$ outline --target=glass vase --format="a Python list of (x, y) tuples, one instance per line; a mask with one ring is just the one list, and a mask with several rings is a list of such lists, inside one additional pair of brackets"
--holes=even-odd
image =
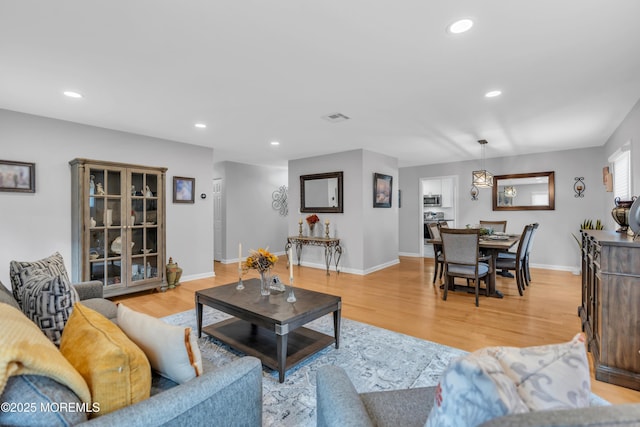
[(266, 270), (264, 271), (260, 271), (260, 291), (262, 296), (266, 296), (270, 295), (270, 281), (271, 279), (270, 270)]

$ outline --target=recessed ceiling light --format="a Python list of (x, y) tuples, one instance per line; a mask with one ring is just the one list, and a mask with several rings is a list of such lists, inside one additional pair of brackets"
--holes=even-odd
[(485, 97), (490, 98), (496, 97), (501, 95), (503, 93), (499, 90), (494, 90), (487, 92), (485, 95)]
[(269, 143), (273, 146), (277, 146), (280, 145), (280, 142), (276, 141), (272, 141)]
[(474, 24), (471, 19), (465, 18), (466, 19), (461, 19), (453, 23), (447, 27), (447, 32), (454, 34), (458, 34), (463, 33), (471, 29)]
[(207, 125), (203, 123), (197, 123), (194, 125), (196, 128), (200, 128), (203, 129), (207, 127)]
[(68, 97), (73, 98), (82, 98), (83, 96), (79, 93), (72, 91), (64, 91), (63, 94)]

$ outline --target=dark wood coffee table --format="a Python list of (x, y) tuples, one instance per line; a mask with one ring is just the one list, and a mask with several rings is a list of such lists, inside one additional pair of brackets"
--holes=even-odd
[[(341, 315), (341, 297), (302, 289), (295, 288), (296, 303), (286, 302), (287, 292), (277, 293), (267, 296), (260, 296), (260, 279), (244, 280), (245, 290), (236, 290), (236, 282), (195, 292), (195, 298), (198, 338), (203, 332), (246, 354), (260, 358), (264, 365), (279, 372), (279, 383), (284, 381), (286, 371), (332, 343), (339, 349), (339, 342)], [(328, 313), (333, 313), (334, 327), (334, 337), (303, 327), (303, 325)], [(203, 304), (234, 316), (229, 319), (203, 327), (202, 322), (202, 311)]]

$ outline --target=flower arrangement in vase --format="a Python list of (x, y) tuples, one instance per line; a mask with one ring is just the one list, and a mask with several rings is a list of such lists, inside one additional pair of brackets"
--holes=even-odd
[(244, 269), (254, 269), (259, 272), (261, 281), (261, 295), (270, 295), (270, 276), (269, 272), (278, 260), (277, 256), (271, 253), (266, 249), (261, 248), (257, 250), (251, 250), (249, 255), (244, 263)]
[(308, 224), (310, 232), (310, 236), (313, 236), (314, 232), (315, 224), (320, 221), (319, 217), (315, 214), (313, 214), (306, 217), (306, 221)]

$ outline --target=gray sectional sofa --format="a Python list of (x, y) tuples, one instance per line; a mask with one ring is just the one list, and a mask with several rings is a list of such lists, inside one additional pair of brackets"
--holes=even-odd
[[(436, 387), (431, 387), (364, 393), (358, 393), (343, 369), (335, 366), (324, 366), (317, 371), (317, 427), (401, 427), (420, 427), (424, 426), (432, 407)], [(480, 427), (531, 427), (540, 426), (571, 427), (640, 426), (640, 403), (634, 404), (603, 406), (566, 410), (541, 411), (503, 416), (484, 423)]]
[[(71, 425), (108, 426), (125, 425), (129, 427), (148, 426), (192, 426), (209, 425), (232, 426), (262, 426), (262, 368), (259, 360), (252, 357), (243, 357), (218, 369), (203, 359), (204, 374), (181, 385), (155, 374), (152, 379), (151, 397), (145, 400), (117, 411), (89, 420), (84, 412), (38, 411), (33, 413), (0, 411), (0, 426), (67, 426)], [(76, 395), (68, 388), (49, 378), (35, 375), (21, 375), (10, 377), (0, 397), (1, 402), (18, 405), (36, 402), (39, 410), (41, 402), (80, 402)], [(83, 303), (110, 318), (115, 318), (116, 313), (115, 306), (112, 302), (102, 298), (102, 285), (98, 282), (89, 282), (75, 286)], [(0, 304), (8, 304), (20, 309), (11, 293), (0, 282)]]

